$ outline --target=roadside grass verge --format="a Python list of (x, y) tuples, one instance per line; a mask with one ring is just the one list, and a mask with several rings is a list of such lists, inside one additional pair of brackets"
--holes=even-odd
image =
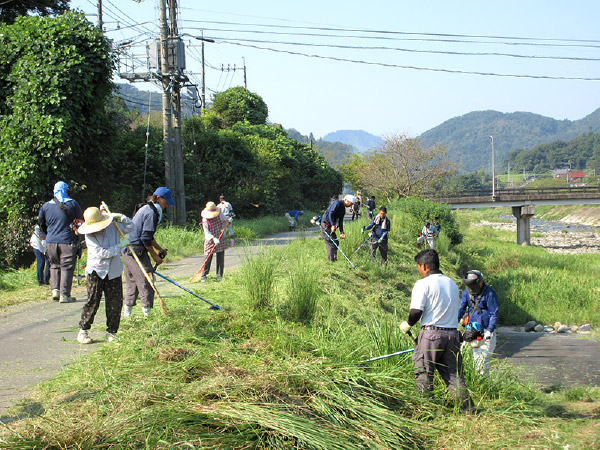
[[(490, 377), (482, 378), (476, 373), (470, 353), (465, 354), (465, 378), (480, 414), (468, 417), (461, 414), (436, 375), (433, 399), (416, 395), (410, 354), (361, 365), (363, 359), (413, 347), (410, 337), (398, 332), (398, 322), (407, 317), (412, 286), (419, 277), (412, 258), (416, 252), (413, 229), (405, 229), (399, 212), (393, 222), (388, 265), (373, 264), (365, 247), (351, 258), (359, 270), (355, 272), (341, 256), (336, 263), (328, 263), (322, 239), (301, 239), (288, 246), (269, 246), (252, 257), (257, 267), (269, 260), (271, 289), (258, 303), (251, 302), (243, 268), (221, 282), (194, 286), (197, 293), (219, 304), (224, 311), (209, 311), (207, 305), (190, 295), (169, 298), (170, 316), (155, 313), (146, 321), (136, 316), (122, 322), (118, 341), (101, 345), (99, 350), (65, 368), (56, 378), (43, 384), (32, 397), (11, 410), (20, 419), (0, 427), (0, 447), (8, 449), (55, 448), (115, 449), (276, 448), (337, 449), (482, 449), (598, 448), (600, 444), (599, 401), (596, 390), (568, 390), (552, 396), (519, 381), (511, 368), (495, 360)], [(442, 271), (458, 281), (462, 270), (491, 257), (467, 232), (462, 248), (449, 247), (442, 252)], [(348, 237), (340, 245), (348, 256), (364, 241), (359, 229), (364, 223), (357, 221), (344, 226)], [(307, 276), (314, 280), (319, 292), (309, 289), (294, 300), (292, 292)], [(104, 324), (95, 324), (91, 334), (100, 333)], [(297, 301), (303, 308), (291, 306)]]

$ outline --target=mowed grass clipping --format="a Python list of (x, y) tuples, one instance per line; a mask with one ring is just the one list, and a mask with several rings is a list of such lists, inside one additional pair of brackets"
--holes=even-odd
[[(351, 257), (360, 271), (354, 271), (342, 258), (335, 264), (327, 263), (324, 243), (319, 239), (302, 239), (284, 248), (272, 246), (248, 258), (255, 269), (237, 271), (220, 283), (193, 286), (197, 293), (223, 307), (224, 311), (210, 311), (207, 305), (190, 295), (169, 299), (170, 316), (157, 313), (149, 319), (123, 320), (118, 339), (66, 368), (58, 377), (42, 385), (33, 396), (11, 412), (25, 419), (8, 423), (0, 432), (0, 447), (10, 449), (82, 448), (89, 449), (248, 449), (252, 448), (361, 449), (481, 449), (530, 448), (598, 448), (600, 431), (597, 419), (599, 396), (595, 390), (567, 391), (550, 396), (520, 382), (511, 369), (495, 360), (490, 377), (482, 378), (475, 371), (468, 351), (465, 355), (465, 377), (480, 414), (470, 417), (462, 416), (439, 378), (435, 379), (434, 399), (416, 395), (410, 354), (360, 365), (362, 360), (415, 346), (409, 337), (399, 332), (398, 323), (407, 317), (412, 285), (419, 277), (413, 262), (414, 244), (397, 238), (400, 234), (412, 235), (398, 221), (391, 237), (388, 265), (373, 264), (366, 248)], [(442, 255), (442, 271), (459, 281), (458, 270), (477, 260), (481, 254), (453, 249)], [(361, 221), (347, 225), (346, 233), (357, 239), (342, 241), (342, 248), (349, 255), (362, 242)], [(252, 274), (269, 278), (270, 287), (256, 290), (266, 294), (253, 301), (251, 289), (244, 279)], [(314, 284), (301, 291), (298, 287), (309, 278)], [(101, 322), (92, 331), (103, 329)]]

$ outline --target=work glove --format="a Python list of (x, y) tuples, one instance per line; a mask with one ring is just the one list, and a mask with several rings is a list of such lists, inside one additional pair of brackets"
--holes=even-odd
[(405, 321), (400, 324), (400, 330), (405, 334), (407, 334), (410, 330), (411, 326), (409, 325), (407, 321)]
[(123, 248), (125, 247), (131, 243), (129, 239), (128, 238), (124, 238), (119, 242), (118, 246), (119, 248)]
[(364, 235), (365, 231), (365, 226), (363, 226), (361, 230), (361, 234), (362, 232)]
[(333, 225), (332, 227), (331, 225), (331, 234), (335, 233), (336, 229), (337, 231), (337, 226)]
[(383, 239), (384, 238), (380, 238), (380, 240), (379, 238), (377, 242), (379, 243), (382, 243)]
[(114, 221), (117, 222), (122, 222), (124, 217), (125, 217), (124, 214), (118, 213), (112, 213), (111, 215)]
[(233, 217), (229, 217), (228, 220), (229, 223), (232, 223), (233, 221)]
[(370, 238), (374, 235), (373, 234), (372, 232), (369, 232), (368, 235)]
[(159, 251), (158, 254), (161, 259), (165, 259), (166, 255), (167, 256), (168, 251), (167, 249), (163, 249)]
[(487, 340), (491, 339), (492, 332), (489, 330), (485, 330), (484, 335), (484, 339)]
[(214, 237), (213, 236), (213, 241), (215, 245), (217, 245), (221, 242), (220, 241), (218, 238)]

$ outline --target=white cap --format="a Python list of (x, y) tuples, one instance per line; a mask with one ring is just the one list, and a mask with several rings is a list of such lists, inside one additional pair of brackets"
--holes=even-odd
[(351, 195), (347, 195), (344, 197), (344, 201), (348, 201), (354, 204), (356, 203), (356, 199), (355, 196)]

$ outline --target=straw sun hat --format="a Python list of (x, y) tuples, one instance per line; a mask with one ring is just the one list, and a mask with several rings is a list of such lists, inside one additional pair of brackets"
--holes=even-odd
[(214, 202), (208, 202), (206, 205), (205, 209), (201, 212), (201, 217), (205, 219), (211, 219), (216, 217), (221, 213)]
[(102, 214), (97, 207), (90, 207), (85, 210), (83, 215), (85, 221), (77, 230), (79, 234), (88, 234), (97, 232), (102, 230), (109, 226), (113, 219), (110, 215)]

